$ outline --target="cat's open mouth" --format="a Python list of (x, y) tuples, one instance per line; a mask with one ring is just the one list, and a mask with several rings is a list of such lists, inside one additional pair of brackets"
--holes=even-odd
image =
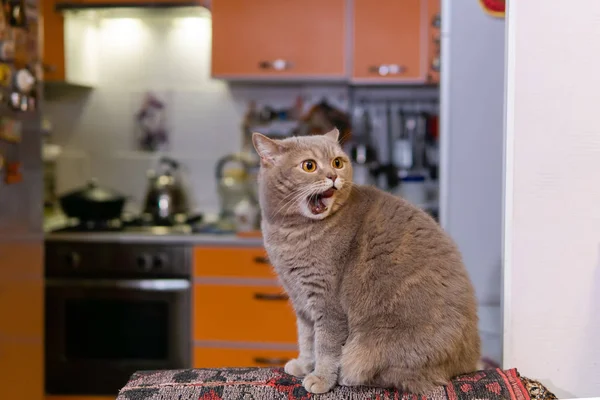
[(313, 214), (317, 215), (322, 213), (327, 210), (327, 206), (324, 204), (323, 199), (329, 198), (333, 196), (336, 190), (336, 189), (332, 187), (321, 193), (314, 195), (309, 196), (307, 200), (308, 200), (308, 204), (310, 209)]

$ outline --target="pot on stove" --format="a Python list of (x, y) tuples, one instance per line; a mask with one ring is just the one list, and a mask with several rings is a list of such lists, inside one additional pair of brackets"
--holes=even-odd
[(76, 218), (82, 221), (106, 221), (118, 219), (120, 218), (126, 201), (126, 197), (111, 189), (100, 187), (96, 179), (91, 179), (85, 187), (75, 190), (59, 197), (59, 201), (63, 211), (69, 218)]

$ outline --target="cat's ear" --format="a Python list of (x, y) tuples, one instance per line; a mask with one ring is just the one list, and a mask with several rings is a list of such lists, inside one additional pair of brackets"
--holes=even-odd
[(336, 128), (334, 128), (334, 129), (324, 134), (324, 136), (337, 143), (339, 138), (339, 130)]
[(265, 165), (270, 165), (274, 164), (277, 157), (283, 150), (281, 146), (275, 140), (268, 138), (268, 137), (257, 132), (252, 134), (252, 140), (254, 147), (261, 159), (261, 163)]

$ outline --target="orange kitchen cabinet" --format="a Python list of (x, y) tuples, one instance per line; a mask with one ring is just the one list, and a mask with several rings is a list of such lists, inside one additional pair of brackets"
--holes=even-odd
[(271, 265), (269, 264), (265, 249), (261, 247), (252, 248), (238, 247), (223, 247), (219, 248), (201, 247), (194, 248), (194, 276), (199, 277), (234, 277), (274, 279), (276, 275)]
[(343, 79), (346, 74), (346, 47), (347, 35), (346, 0), (262, 0), (258, 1), (238, 0), (212, 0), (212, 74), (214, 78), (237, 79), (295, 79), (299, 78), (314, 79)]
[(250, 367), (281, 367), (288, 361), (297, 356), (297, 350), (257, 349), (235, 348), (220, 348), (194, 347), (193, 368), (200, 368)]
[(98, 4), (107, 5), (131, 5), (135, 6), (138, 5), (142, 6), (155, 5), (179, 5), (186, 6), (198, 4), (199, 5), (206, 3), (206, 0), (74, 0), (63, 0), (58, 2), (61, 3), (75, 4), (90, 5)]
[(39, 2), (40, 7), (41, 25), (40, 31), (42, 35), (40, 42), (40, 46), (44, 68), (44, 80), (49, 82), (56, 81), (60, 82), (65, 80), (65, 59), (64, 36), (64, 21), (62, 13), (55, 10), (57, 0), (45, 0)]
[(44, 287), (42, 279), (8, 279), (0, 279), (0, 315), (9, 317), (0, 318), (0, 337), (30, 338), (35, 337), (42, 338), (44, 316), (43, 315), (43, 303)]
[(227, 284), (219, 285), (196, 283), (193, 290), (193, 337), (195, 341), (217, 341), (279, 343), (296, 343), (296, 329), (294, 312), (281, 287), (277, 286), (261, 286), (233, 284)]
[(41, 400), (44, 396), (43, 385), (43, 350), (41, 337), (39, 340), (25, 339), (12, 340), (0, 339), (0, 398), (4, 399), (19, 400)]
[(375, 5), (372, 0), (354, 0), (353, 19), (353, 38), (352, 42), (353, 56), (352, 80), (357, 83), (425, 83), (427, 70), (428, 44), (427, 36), (428, 28), (428, 0), (378, 0)]

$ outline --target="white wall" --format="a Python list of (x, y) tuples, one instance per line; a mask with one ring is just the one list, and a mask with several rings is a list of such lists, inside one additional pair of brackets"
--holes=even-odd
[(477, 1), (444, 0), (442, 12), (442, 46), (441, 109), (442, 139), (441, 222), (457, 243), (463, 255), (466, 266), (474, 283), (480, 305), (480, 313), (484, 354), (499, 362), (501, 357), (501, 324), (500, 307), (501, 275), (502, 191), (502, 158), (504, 82), (504, 43), (505, 19), (491, 17), (485, 13)]
[(507, 88), (507, 133), (505, 244), (505, 314), (504, 361), (506, 367), (517, 367), (522, 374), (541, 380), (561, 398), (600, 396), (600, 133), (598, 119), (598, 108), (600, 104), (600, 2), (596, 0), (530, 0), (509, 2)]

